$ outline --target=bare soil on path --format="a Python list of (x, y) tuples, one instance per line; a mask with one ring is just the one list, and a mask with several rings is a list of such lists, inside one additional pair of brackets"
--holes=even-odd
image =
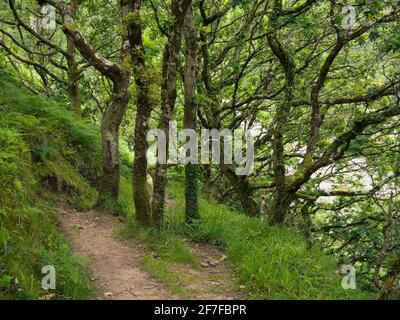
[(191, 250), (198, 258), (200, 267), (194, 267), (189, 265), (171, 264), (171, 272), (180, 272), (190, 276), (191, 281), (182, 285), (185, 293), (190, 291), (190, 295), (183, 296), (173, 295), (164, 283), (156, 279), (142, 268), (140, 262), (141, 258), (152, 254), (148, 249), (146, 245), (138, 240), (121, 241), (116, 235), (122, 224), (117, 217), (94, 211), (83, 213), (64, 207), (59, 207), (60, 228), (69, 239), (74, 252), (88, 259), (90, 276), (95, 289), (94, 299), (101, 300), (144, 300), (205, 299), (226, 300), (241, 299), (242, 295), (234, 284), (234, 271), (231, 265), (226, 261), (226, 257), (217, 249), (208, 245), (190, 243)]

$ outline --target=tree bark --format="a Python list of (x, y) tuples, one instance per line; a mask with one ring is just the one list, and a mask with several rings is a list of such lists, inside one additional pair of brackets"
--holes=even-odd
[[(81, 117), (81, 94), (79, 85), (78, 81), (80, 77), (80, 73), (76, 59), (76, 48), (73, 40), (70, 35), (67, 34), (67, 51), (69, 55), (66, 56), (66, 59), (68, 67), (67, 75), (68, 77), (67, 84), (68, 82), (68, 93), (71, 106), (71, 110)], [(75, 18), (78, 8), (78, 0), (70, 0), (70, 9), (71, 15)]]
[(139, 224), (146, 226), (151, 226), (151, 200), (150, 198), (152, 190), (149, 190), (147, 182), (147, 174), (148, 164), (146, 155), (149, 145), (147, 141), (148, 123), (151, 112), (151, 108), (149, 98), (149, 85), (146, 76), (147, 72), (142, 35), (142, 27), (140, 19), (140, 0), (130, 0), (131, 11), (135, 13), (135, 20), (129, 22), (128, 28), (129, 32), (129, 39), (131, 46), (131, 52), (133, 71), (135, 78), (135, 82), (137, 90), (136, 102), (137, 106), (134, 137), (135, 141), (134, 146), (133, 190), (133, 194), (136, 212), (136, 218)]
[(240, 176), (236, 175), (234, 171), (227, 165), (221, 163), (220, 167), (223, 173), (228, 179), (232, 185), (237, 195), (238, 195), (244, 211), (247, 216), (254, 217), (258, 217), (260, 214), (260, 208), (258, 204), (252, 196), (252, 191), (249, 182), (245, 176)]
[[(169, 125), (175, 105), (176, 97), (176, 87), (177, 75), (179, 64), (179, 55), (181, 47), (181, 38), (184, 21), (188, 7), (191, 3), (191, 0), (173, 0), (171, 14), (174, 19), (174, 23), (172, 24), (167, 43), (164, 50), (163, 63), (163, 81), (161, 91), (161, 104), (162, 113), (159, 125), (159, 129), (163, 130), (166, 134), (166, 138), (167, 152), (169, 149), (169, 139), (168, 135)], [(152, 202), (153, 223), (157, 228), (161, 228), (163, 218), (165, 203), (165, 195), (167, 168), (166, 164), (157, 163), (154, 176), (153, 203)]]
[(277, 225), (285, 223), (285, 219), (292, 203), (294, 199), (294, 196), (288, 192), (284, 190), (276, 188), (273, 202), (272, 207), (270, 210), (270, 217), (269, 221), (271, 225)]
[(203, 192), (208, 198), (211, 194), (211, 181), (212, 177), (211, 166), (212, 165), (206, 164), (204, 165), (203, 166)]
[[(127, 32), (123, 33), (123, 41), (120, 53), (120, 59), (119, 64), (100, 56), (94, 47), (86, 41), (75, 25), (75, 19), (71, 12), (71, 8), (63, 3), (59, 3), (58, 8), (63, 18), (63, 32), (70, 38), (74, 45), (90, 64), (113, 82), (113, 93), (110, 101), (104, 113), (101, 127), (102, 143), (102, 175), (101, 182), (97, 204), (98, 207), (103, 207), (107, 200), (115, 203), (118, 201), (119, 185), (119, 128), (127, 107), (129, 100), (129, 95), (128, 90), (131, 76), (130, 67), (126, 69), (126, 59), (131, 47), (127, 38)], [(120, 0), (120, 11), (122, 20), (125, 21), (129, 11), (129, 7), (125, 0)]]
[(129, 96), (128, 89), (130, 80), (129, 77), (129, 73), (128, 73), (117, 82), (114, 82), (113, 95), (109, 104), (104, 113), (101, 127), (102, 149), (103, 160), (102, 171), (102, 175), (97, 206), (100, 207), (104, 206), (107, 200), (117, 202), (119, 191), (119, 181), (120, 177), (119, 172), (120, 163), (119, 152), (119, 128), (127, 107), (129, 100)]
[[(197, 39), (194, 21), (192, 4), (191, 6), (190, 4), (185, 21), (185, 30), (184, 34), (186, 46), (185, 51), (185, 58), (186, 62), (185, 69), (184, 85), (185, 95), (184, 122), (184, 128), (197, 131), (197, 106), (194, 100), (196, 81), (196, 61)], [(198, 204), (198, 187), (199, 165), (190, 163), (185, 166), (185, 216), (188, 223), (200, 219)]]
[[(279, 42), (273, 34), (268, 34), (267, 37), (268, 43), (271, 49), (280, 62), (285, 72), (285, 96), (283, 102), (275, 113), (275, 125), (272, 150), (273, 154), (272, 153), (274, 175), (275, 191), (273, 202), (270, 211), (270, 223), (274, 225), (284, 223), (284, 221), (293, 199), (290, 193), (287, 189), (286, 182), (286, 177), (284, 159), (284, 135), (289, 118), (292, 106), (294, 86), (294, 73), (295, 67), (289, 56), (284, 51)], [(275, 4), (275, 9), (278, 13), (281, 8), (281, 4), (278, 0)], [(273, 18), (271, 24), (274, 24)]]
[(381, 288), (375, 299), (378, 300), (383, 300), (387, 299), (389, 295), (395, 281), (397, 275), (396, 272), (392, 272), (387, 275), (386, 279)]

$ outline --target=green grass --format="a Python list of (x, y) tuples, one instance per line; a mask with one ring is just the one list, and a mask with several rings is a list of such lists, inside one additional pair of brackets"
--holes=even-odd
[(120, 238), (124, 241), (134, 238), (142, 243), (146, 244), (149, 254), (142, 258), (140, 262), (144, 270), (148, 272), (157, 279), (163, 282), (168, 288), (173, 295), (177, 295), (181, 297), (191, 297), (194, 293), (186, 288), (192, 282), (191, 277), (183, 272), (178, 270), (177, 266), (183, 270), (187, 268), (199, 268), (199, 262), (196, 257), (191, 251), (187, 242), (183, 237), (172, 232), (165, 231), (160, 233), (137, 225), (132, 214), (125, 217), (125, 223), (123, 228), (119, 233)]
[(167, 286), (169, 290), (173, 295), (177, 295), (181, 297), (189, 297), (195, 292), (192, 292), (185, 287), (191, 282), (191, 276), (179, 271), (173, 270), (173, 265), (167, 261), (149, 256), (145, 256), (140, 261), (143, 267), (143, 269), (151, 274), (157, 279), (163, 282)]
[(196, 258), (188, 249), (185, 238), (193, 241), (210, 243), (223, 249), (236, 270), (237, 285), (243, 286), (249, 297), (253, 299), (319, 299), (323, 300), (332, 299), (369, 299), (373, 297), (369, 292), (351, 291), (346, 291), (341, 286), (342, 275), (338, 274), (339, 268), (333, 257), (324, 253), (321, 248), (315, 247), (308, 249), (306, 241), (296, 230), (286, 227), (272, 227), (257, 219), (247, 217), (226, 206), (200, 196), (200, 202), (201, 222), (193, 226), (187, 226), (184, 222), (184, 204), (182, 180), (178, 175), (170, 180), (167, 190), (172, 204), (167, 210), (165, 221), (165, 231), (158, 233), (135, 225), (133, 211), (125, 217), (126, 223), (122, 233), (123, 237), (132, 236), (148, 244), (148, 249), (155, 253), (155, 256), (146, 257), (142, 262), (146, 270), (167, 284), (173, 292), (181, 290), (183, 281), (176, 280), (180, 277), (179, 272), (175, 273), (172, 267), (176, 263), (196, 263)]
[(368, 293), (343, 290), (341, 286), (341, 277), (337, 272), (339, 268), (332, 257), (328, 256), (317, 246), (309, 250), (304, 239), (293, 230), (287, 227), (270, 227), (265, 223), (233, 211), (226, 206), (215, 203), (208, 199), (200, 198), (201, 223), (191, 227), (185, 226), (183, 222), (184, 200), (182, 196), (182, 185), (178, 179), (169, 183), (168, 192), (175, 202), (174, 208), (169, 210), (168, 214), (169, 232), (173, 231), (182, 234), (196, 241), (211, 243), (224, 249), (233, 265), (237, 268), (237, 274), (239, 282), (244, 285), (251, 298), (260, 299), (367, 299), (372, 296)]
[(132, 162), (124, 161), (124, 157), (122, 157), (121, 175), (120, 180), (120, 185), (118, 201), (117, 210), (114, 212), (123, 217), (130, 216), (135, 216), (135, 209), (133, 199), (132, 180), (131, 175), (132, 177)]
[[(64, 106), (46, 100), (29, 92), (18, 84), (4, 69), (0, 69), (0, 292), (0, 299), (44, 299), (50, 295), (57, 299), (84, 299), (90, 297), (91, 290), (86, 272), (86, 261), (72, 253), (66, 241), (57, 229), (57, 216), (53, 206), (53, 201), (60, 200), (58, 193), (64, 194), (64, 199), (79, 209), (90, 208), (96, 195), (95, 187), (100, 157), (99, 131), (74, 117)], [(41, 288), (42, 268), (47, 265), (52, 265), (56, 268), (57, 289), (47, 293)]]
[(146, 244), (148, 250), (156, 255), (158, 259), (173, 263), (179, 263), (189, 265), (193, 267), (198, 267), (198, 262), (195, 256), (191, 251), (187, 242), (183, 237), (172, 232), (155, 232), (154, 230), (145, 228), (138, 226), (132, 217), (127, 218), (124, 227), (119, 233), (120, 237), (124, 240), (132, 238)]
[(197, 265), (196, 258), (189, 250), (185, 238), (193, 241), (210, 243), (223, 249), (228, 256), (236, 271), (237, 285), (243, 286), (249, 297), (255, 299), (370, 299), (371, 294), (357, 291), (345, 291), (341, 286), (341, 277), (338, 273), (339, 268), (332, 257), (327, 255), (318, 246), (307, 250), (307, 243), (295, 230), (287, 227), (271, 227), (259, 220), (247, 217), (227, 207), (200, 196), (200, 208), (202, 221), (196, 225), (190, 227), (184, 224), (184, 203), (181, 179), (175, 176), (169, 183), (168, 190), (171, 206), (167, 209), (166, 224), (165, 230), (160, 233), (140, 227), (135, 224), (133, 215), (126, 216), (126, 222), (121, 234), (124, 238), (133, 237), (148, 244), (148, 249), (155, 255), (146, 257), (141, 261), (145, 269), (159, 279), (166, 283), (172, 292), (176, 293), (184, 289), (185, 280), (179, 271), (175, 271), (173, 267), (176, 263)]

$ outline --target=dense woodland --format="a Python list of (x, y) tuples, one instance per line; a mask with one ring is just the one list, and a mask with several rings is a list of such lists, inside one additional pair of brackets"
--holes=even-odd
[[(82, 211), (93, 209), (119, 216), (132, 234), (148, 230), (145, 242), (166, 243), (186, 240), (209, 243), (223, 250), (236, 269), (239, 283), (249, 298), (274, 299), (397, 299), (400, 295), (400, 67), (400, 3), (396, 0), (72, 0), (67, 1), (1, 0), (0, 12), (0, 298), (35, 299), (45, 295), (40, 287), (42, 265), (55, 264), (61, 271), (62, 285), (57, 290), (57, 298), (74, 299), (90, 297), (84, 265), (73, 253), (58, 230), (53, 208), (60, 202), (66, 202)], [(234, 165), (220, 163), (201, 164), (149, 163), (147, 155), (150, 144), (147, 138), (151, 129), (169, 130), (170, 121), (176, 121), (179, 129), (191, 129), (200, 134), (202, 129), (233, 130), (240, 128), (254, 133), (255, 160), (252, 175), (236, 175)], [(344, 290), (341, 286), (341, 265), (354, 266), (357, 276), (357, 290)], [(52, 5), (55, 21), (43, 19), (43, 5)], [(154, 266), (165, 261), (160, 258), (147, 261), (148, 270), (156, 274)], [(167, 282), (169, 277), (157, 276)]]

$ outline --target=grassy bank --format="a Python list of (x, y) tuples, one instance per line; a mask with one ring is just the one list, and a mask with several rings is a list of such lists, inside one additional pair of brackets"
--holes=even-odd
[[(66, 241), (57, 229), (57, 220), (54, 203), (62, 193), (64, 200), (81, 209), (86, 209), (91, 206), (95, 197), (96, 169), (99, 162), (99, 139), (97, 130), (89, 126), (76, 118), (62, 106), (44, 99), (31, 93), (26, 89), (17, 84), (5, 70), (1, 70), (0, 75), (0, 259), (0, 299), (83, 299), (89, 297), (91, 292), (85, 272), (87, 263), (71, 252)], [(56, 268), (57, 289), (51, 292), (51, 296), (41, 288), (42, 268), (47, 265), (52, 265)]]

